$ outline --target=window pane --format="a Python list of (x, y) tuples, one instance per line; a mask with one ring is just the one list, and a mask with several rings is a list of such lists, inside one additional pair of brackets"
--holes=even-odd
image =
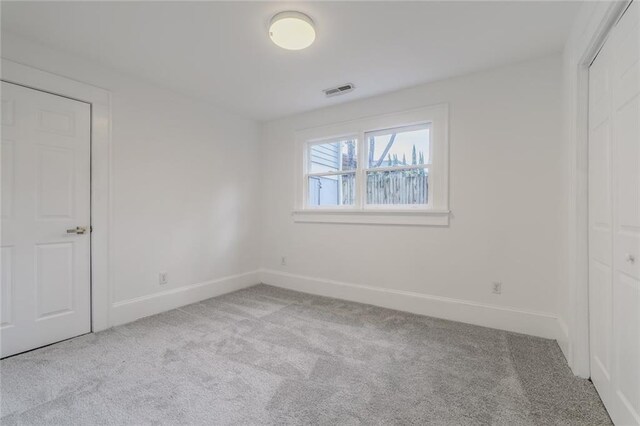
[(310, 156), (309, 173), (332, 172), (344, 170), (355, 170), (357, 166), (356, 140), (344, 140), (335, 142), (310, 145)]
[(391, 129), (382, 134), (376, 133), (370, 136), (366, 136), (369, 151), (368, 154), (368, 162), (369, 168), (426, 164), (430, 164), (430, 126), (426, 125), (421, 128), (412, 127)]
[(428, 169), (417, 169), (373, 172), (367, 172), (367, 204), (382, 205), (410, 205), (427, 204), (428, 200)]
[(355, 197), (355, 173), (348, 173), (350, 174), (323, 176), (312, 176), (308, 177), (308, 185), (309, 187), (308, 200), (308, 206), (330, 206), (353, 205)]

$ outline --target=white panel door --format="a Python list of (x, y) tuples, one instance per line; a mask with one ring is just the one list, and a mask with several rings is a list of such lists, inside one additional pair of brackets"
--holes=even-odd
[(0, 302), (0, 346), (2, 357), (18, 353), (86, 333), (91, 331), (90, 313), (90, 104), (2, 82), (2, 215), (1, 258), (2, 264)]
[(589, 161), (590, 299), (591, 374), (594, 383), (615, 423), (622, 425), (640, 424), (640, 1), (635, 0), (614, 28), (600, 53), (590, 68)]

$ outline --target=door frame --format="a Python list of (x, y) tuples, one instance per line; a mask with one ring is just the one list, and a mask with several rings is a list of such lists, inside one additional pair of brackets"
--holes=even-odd
[(109, 91), (64, 77), (50, 73), (2, 58), (1, 63), (1, 80), (6, 82), (84, 102), (90, 104), (90, 141), (91, 159), (90, 170), (91, 191), (90, 212), (92, 232), (90, 234), (90, 255), (91, 331), (96, 332), (108, 328), (110, 324), (109, 311), (111, 297), (110, 272), (109, 229), (111, 222), (111, 169), (111, 95)]
[(611, 31), (633, 0), (619, 0), (615, 1), (598, 1), (590, 19), (597, 18), (583, 35), (584, 40), (575, 58), (569, 58), (569, 71), (575, 75), (575, 92), (570, 92), (567, 100), (568, 114), (565, 118), (568, 120), (567, 132), (571, 146), (570, 150), (569, 215), (568, 221), (569, 229), (569, 283), (570, 287), (569, 302), (569, 347), (566, 356), (575, 375), (588, 378), (591, 374), (589, 332), (589, 239), (588, 218), (589, 214), (588, 201), (588, 154), (589, 130), (588, 125), (589, 103), (589, 68), (606, 41)]

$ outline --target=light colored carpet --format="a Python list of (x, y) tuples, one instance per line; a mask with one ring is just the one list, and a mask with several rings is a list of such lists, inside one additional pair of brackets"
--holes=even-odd
[(518, 425), (611, 424), (591, 382), (573, 377), (554, 341), (309, 295), (261, 285), (109, 329), (0, 361), (2, 424), (174, 424), (433, 424), (442, 425), (485, 424)]

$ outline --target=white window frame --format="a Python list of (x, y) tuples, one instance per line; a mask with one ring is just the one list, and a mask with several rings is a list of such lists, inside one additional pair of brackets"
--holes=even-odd
[(326, 139), (314, 140), (306, 142), (304, 151), (303, 166), (303, 205), (306, 205), (308, 209), (337, 210), (353, 210), (358, 201), (356, 199), (354, 206), (350, 205), (326, 206), (308, 206), (308, 195), (309, 193), (308, 178), (314, 176), (337, 176), (354, 173), (357, 181), (358, 177), (358, 173), (359, 169), (346, 170), (344, 171), (341, 170), (333, 172), (317, 172), (313, 173), (308, 171), (308, 167), (311, 160), (311, 151), (310, 147), (313, 145), (326, 144), (346, 141), (349, 140), (356, 140), (358, 161), (360, 161), (359, 144), (358, 136), (354, 134), (341, 137), (334, 137)]
[(433, 211), (433, 200), (430, 188), (427, 198), (427, 204), (420, 204), (412, 205), (408, 204), (400, 205), (391, 205), (369, 204), (366, 201), (367, 172), (380, 172), (401, 170), (424, 169), (429, 170), (428, 181), (428, 187), (431, 188), (432, 180), (431, 173), (433, 161), (433, 126), (432, 122), (427, 121), (423, 123), (375, 130), (365, 132), (362, 146), (364, 153), (364, 158), (368, 160), (369, 154), (369, 145), (367, 142), (367, 137), (389, 134), (391, 130), (401, 130), (405, 132), (422, 129), (430, 128), (429, 154), (428, 152), (429, 163), (406, 166), (396, 166), (370, 167), (365, 161), (362, 168), (357, 170), (362, 174), (361, 179), (357, 182), (357, 187), (363, 188), (360, 192), (360, 203), (358, 206), (364, 211), (374, 210), (379, 211), (403, 211), (408, 210), (429, 211)]
[[(415, 225), (447, 226), (449, 222), (449, 190), (448, 185), (449, 169), (448, 114), (448, 104), (441, 104), (402, 112), (370, 117), (318, 127), (296, 131), (296, 193), (293, 217), (296, 222)], [(366, 172), (373, 170), (391, 170), (395, 167), (370, 169), (366, 163), (368, 147), (364, 136), (399, 128), (430, 124), (431, 143), (428, 168), (429, 172), (429, 186), (428, 205), (366, 205)], [(333, 142), (354, 138), (357, 142), (358, 167), (356, 171), (356, 199), (354, 205), (328, 206), (307, 206), (308, 188), (308, 169), (310, 145)], [(397, 169), (407, 169), (401, 166)]]

